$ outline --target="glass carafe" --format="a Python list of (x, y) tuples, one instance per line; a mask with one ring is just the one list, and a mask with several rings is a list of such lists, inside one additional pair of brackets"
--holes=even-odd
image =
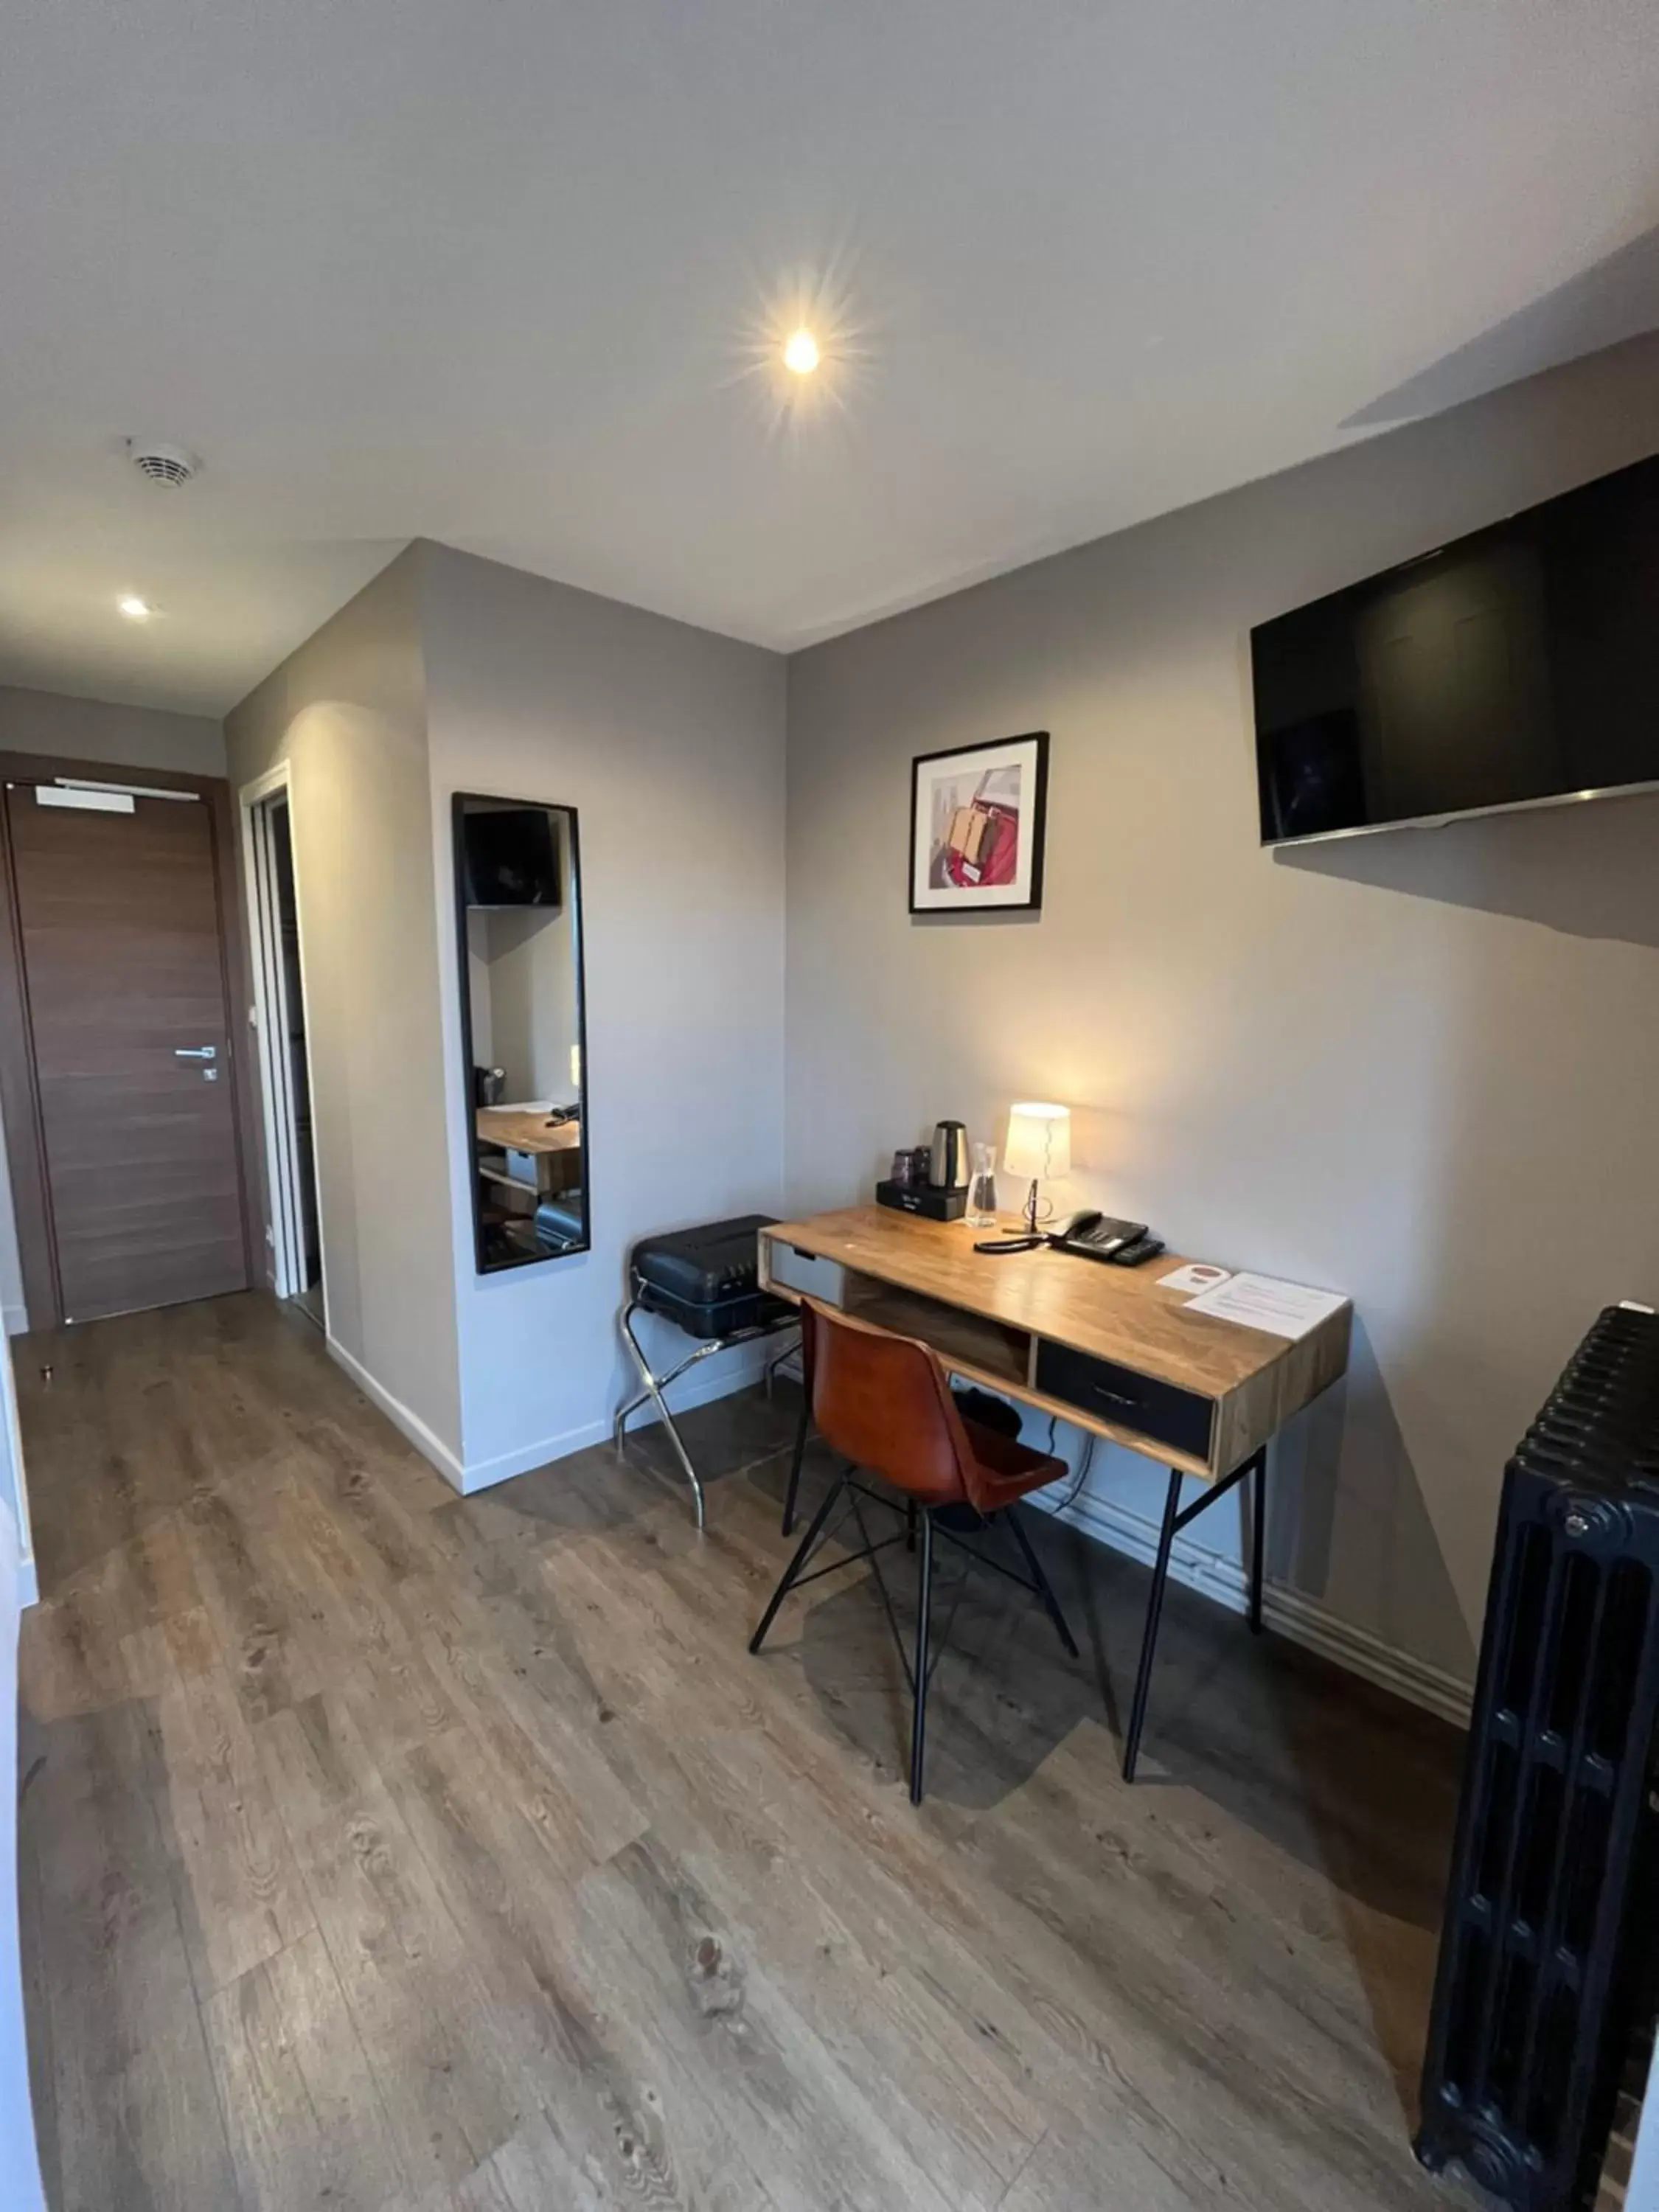
[(970, 1225), (979, 1229), (995, 1225), (997, 1212), (997, 1198), (994, 1146), (981, 1142), (971, 1146), (971, 1166), (967, 1206), (967, 1220)]

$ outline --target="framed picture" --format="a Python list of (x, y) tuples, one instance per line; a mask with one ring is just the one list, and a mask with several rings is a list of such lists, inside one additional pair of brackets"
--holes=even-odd
[(1042, 732), (915, 757), (912, 772), (909, 910), (912, 914), (1038, 909), (1042, 904), (1048, 733)]

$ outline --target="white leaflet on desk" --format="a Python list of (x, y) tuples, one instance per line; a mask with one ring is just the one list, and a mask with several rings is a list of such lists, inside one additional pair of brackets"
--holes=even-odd
[(1230, 1271), (1209, 1263), (1188, 1263), (1157, 1280), (1158, 1285), (1176, 1291), (1194, 1294), (1202, 1293), (1218, 1287), (1230, 1279)]
[(1210, 1315), (1294, 1340), (1298, 1339), (1346, 1303), (1341, 1295), (1245, 1272), (1234, 1275), (1229, 1281), (1189, 1303), (1186, 1311)]

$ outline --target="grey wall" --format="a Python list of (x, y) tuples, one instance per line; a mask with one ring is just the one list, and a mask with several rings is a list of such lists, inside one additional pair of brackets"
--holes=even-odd
[[(1503, 1460), (1592, 1316), (1610, 1298), (1659, 1297), (1659, 800), (1651, 798), (1385, 836), (1277, 858), (1257, 849), (1248, 651), (1250, 624), (1659, 447), (1659, 341), (1644, 341), (798, 655), (789, 665), (787, 1158), (791, 1208), (862, 1195), (890, 1150), (949, 1114), (1000, 1142), (1011, 1099), (1050, 1096), (1073, 1108), (1075, 1177), (1057, 1196), (1151, 1220), (1177, 1249), (1349, 1291), (1358, 1315), (1352, 1373), (1341, 1400), (1306, 1419), (1280, 1455), (1273, 1567), (1342, 1644), (1402, 1654), (1419, 1690), (1469, 1675)], [(908, 763), (913, 754), (1038, 728), (1053, 732), (1045, 910), (1035, 920), (911, 921), (905, 908)], [(1163, 1481), (1127, 1454), (1106, 1452), (1091, 1479), (1093, 1517), (1132, 1547), (1152, 1535)], [(1237, 1521), (1224, 1506), (1194, 1537), (1237, 1555)]]
[(361, 1377), (459, 1480), (460, 1411), (437, 953), (437, 916), (419, 599), (426, 549), (416, 546), (398, 559), (232, 712), (225, 725), (232, 784), (240, 788), (284, 758), (291, 764), (294, 839), (329, 1335)]
[[(616, 1328), (626, 1249), (640, 1235), (729, 1213), (776, 1208), (781, 1178), (783, 969), (783, 660), (763, 651), (436, 546), (428, 550), (424, 630), (434, 832), (432, 864), (446, 917), (441, 933), (467, 1480), (486, 1483), (605, 1435), (623, 1383)], [(466, 1090), (460, 1060), (448, 813), (455, 789), (572, 805), (579, 811), (587, 1010), (588, 1142), (594, 1245), (591, 1253), (479, 1279), (471, 1272)], [(732, 1378), (704, 1370), (698, 1379), (711, 1395)]]
[(40, 753), (134, 768), (149, 768), (205, 776), (222, 776), (226, 772), (225, 742), (221, 723), (209, 718), (0, 685), (0, 750)]
[[(205, 718), (0, 684), (0, 751), (41, 754), (132, 769), (157, 769), (212, 777), (225, 775), (225, 749), (222, 725)], [(9, 1176), (0, 1172), (0, 1315), (8, 1334), (27, 1327)]]

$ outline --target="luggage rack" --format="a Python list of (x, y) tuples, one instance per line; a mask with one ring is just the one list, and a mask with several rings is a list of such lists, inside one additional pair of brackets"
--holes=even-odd
[[(788, 1332), (794, 1340), (766, 1362), (764, 1378), (769, 1394), (776, 1371), (799, 1353), (799, 1315), (793, 1305), (759, 1288), (757, 1232), (776, 1218), (752, 1214), (639, 1241), (629, 1259), (629, 1296), (617, 1319), (643, 1386), (616, 1413), (612, 1437), (617, 1450), (625, 1449), (628, 1421), (647, 1401), (654, 1407), (691, 1489), (698, 1531), (706, 1527), (705, 1491), (665, 1398), (665, 1393), (681, 1376), (716, 1352)], [(657, 1373), (635, 1327), (641, 1311), (667, 1321), (695, 1341), (690, 1351), (665, 1372)]]

